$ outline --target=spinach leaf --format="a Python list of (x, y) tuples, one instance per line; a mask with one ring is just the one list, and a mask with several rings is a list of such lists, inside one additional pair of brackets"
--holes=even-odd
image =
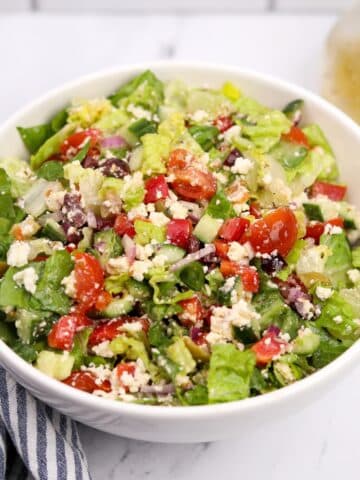
[(55, 161), (51, 160), (44, 163), (39, 169), (37, 173), (38, 177), (44, 178), (45, 179), (49, 181), (54, 181), (60, 179), (64, 177), (64, 172), (63, 165), (59, 161)]

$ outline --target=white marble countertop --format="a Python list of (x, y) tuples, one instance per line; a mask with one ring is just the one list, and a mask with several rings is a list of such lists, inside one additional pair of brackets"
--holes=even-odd
[[(201, 15), (193, 16), (121, 16), (49, 15), (0, 15), (1, 100), (0, 109), (0, 121), (30, 100), (51, 88), (79, 75), (118, 64), (171, 58), (207, 61), (239, 65), (280, 76), (314, 90), (319, 90), (321, 66), (321, 51), (327, 34), (336, 18), (327, 15), (301, 16), (276, 15), (242, 16)], [(328, 395), (315, 404), (291, 418), (280, 419), (276, 431), (258, 431), (242, 436), (240, 424), (238, 439), (209, 444), (181, 445), (154, 444), (119, 438), (81, 426), (81, 435), (89, 461), (94, 480), (131, 479), (181, 480), (216, 479), (222, 476), (228, 480), (269, 478), (298, 480), (309, 479), (329, 480), (341, 477), (350, 480), (358, 479), (360, 380), (360, 366)]]

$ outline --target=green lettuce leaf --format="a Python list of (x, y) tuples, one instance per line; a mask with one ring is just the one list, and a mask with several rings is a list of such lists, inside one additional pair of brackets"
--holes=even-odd
[(334, 287), (339, 288), (347, 286), (348, 280), (347, 272), (352, 266), (352, 259), (351, 250), (348, 241), (344, 232), (339, 234), (323, 234), (320, 238), (320, 245), (326, 246), (331, 252), (325, 263), (325, 273), (330, 279)]
[(250, 382), (255, 365), (255, 356), (253, 352), (249, 350), (243, 351), (239, 351), (233, 344), (219, 344), (213, 346), (208, 376), (208, 387), (209, 403), (225, 402), (243, 399), (248, 397), (250, 393)]

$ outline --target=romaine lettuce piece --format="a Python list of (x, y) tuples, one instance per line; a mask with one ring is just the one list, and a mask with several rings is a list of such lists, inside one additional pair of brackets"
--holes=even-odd
[(218, 344), (213, 346), (208, 376), (208, 387), (209, 403), (225, 402), (243, 399), (248, 397), (250, 393), (250, 382), (255, 365), (255, 356), (253, 352), (249, 350), (244, 351), (240, 351), (232, 344)]
[(334, 156), (332, 149), (321, 128), (316, 124), (312, 124), (307, 126), (302, 129), (307, 138), (308, 141), (311, 147), (320, 146), (326, 152), (332, 156)]
[(132, 104), (140, 106), (149, 111), (155, 113), (162, 102), (164, 98), (164, 91), (163, 84), (149, 69), (131, 80), (127, 83), (119, 88), (114, 94), (109, 97), (110, 101), (114, 106), (118, 106), (119, 104), (128, 106)]
[(347, 285), (348, 281), (347, 271), (352, 268), (352, 259), (351, 250), (348, 241), (344, 232), (337, 234), (323, 234), (320, 238), (320, 246), (324, 246), (328, 248), (330, 252), (330, 255), (327, 259), (325, 265), (324, 272), (330, 279), (334, 287), (337, 288), (345, 287)]
[(74, 364), (73, 368), (78, 371), (82, 365), (84, 365), (87, 354), (87, 350), (88, 350), (87, 346), (90, 335), (93, 329), (88, 327), (83, 329), (75, 334), (74, 338), (73, 347), (71, 353), (74, 359)]
[[(15, 274), (22, 270), (23, 268), (10, 267), (6, 272), (0, 283), (0, 306), (4, 307), (11, 306), (28, 310), (41, 310), (41, 304), (28, 292), (17, 284), (13, 278)], [(39, 278), (43, 267), (43, 262), (34, 262), (33, 264), (29, 264), (25, 267), (33, 267)]]
[(76, 125), (72, 124), (67, 124), (60, 130), (52, 136), (45, 141), (36, 153), (32, 155), (30, 161), (30, 165), (33, 170), (37, 170), (48, 158), (55, 154), (59, 152), (60, 145), (75, 131)]
[(356, 309), (340, 293), (335, 291), (332, 295), (322, 306), (321, 314), (315, 323), (316, 326), (324, 328), (337, 340), (347, 341), (351, 343), (358, 339), (360, 335), (360, 324), (359, 320), (360, 308)]
[(5, 171), (10, 181), (11, 187), (10, 191), (13, 198), (17, 198), (23, 196), (28, 190), (35, 181), (35, 177), (33, 173), (29, 167), (28, 163), (18, 158), (14, 157), (9, 157), (5, 158), (0, 158), (0, 168)]
[(48, 310), (63, 315), (69, 312), (71, 301), (64, 292), (64, 288), (61, 284), (62, 279), (69, 275), (73, 269), (74, 264), (68, 251), (66, 250), (57, 250), (46, 260), (43, 272), (40, 277), (34, 296), (41, 304), (43, 310)]
[(112, 113), (113, 107), (110, 101), (104, 98), (96, 98), (94, 99), (84, 99), (75, 101), (68, 109), (68, 123), (77, 125), (83, 128), (93, 127), (96, 123), (101, 121), (103, 118)]
[(182, 338), (177, 338), (171, 345), (167, 347), (166, 352), (168, 358), (178, 365), (180, 370), (180, 374), (185, 375), (193, 371), (196, 367), (196, 363), (193, 358), (190, 352), (186, 346)]
[(226, 220), (227, 219), (236, 216), (236, 213), (231, 203), (226, 196), (223, 191), (218, 189), (217, 193), (213, 196), (208, 205), (205, 213), (209, 215), (213, 218)]
[(322, 328), (318, 328), (312, 324), (309, 327), (313, 332), (319, 336), (320, 340), (319, 346), (313, 354), (311, 358), (312, 364), (317, 369), (321, 368), (325, 366), (334, 360), (345, 351), (348, 347), (347, 342), (343, 342), (333, 338), (326, 330)]
[(97, 207), (100, 203), (99, 194), (101, 191), (105, 178), (100, 171), (89, 168), (83, 168), (79, 161), (64, 164), (64, 178), (70, 181), (71, 184), (78, 186), (83, 201), (86, 207), (91, 208)]

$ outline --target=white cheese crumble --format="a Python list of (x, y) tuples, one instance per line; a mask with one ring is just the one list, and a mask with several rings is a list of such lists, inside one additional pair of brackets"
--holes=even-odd
[(25, 290), (31, 293), (32, 294), (34, 294), (36, 290), (36, 284), (39, 278), (38, 275), (33, 267), (28, 267), (23, 270), (14, 274), (13, 278), (17, 285), (22, 286), (24, 286)]
[(207, 112), (199, 109), (200, 110), (197, 110), (191, 115), (190, 116), (193, 121), (198, 122), (205, 122), (208, 118), (209, 117)]
[(153, 265), (151, 261), (149, 260), (146, 260), (142, 261), (136, 261), (132, 264), (131, 269), (131, 274), (134, 279), (139, 281), (143, 281), (144, 280), (144, 276), (152, 266)]
[(181, 203), (179, 201), (168, 198), (165, 202), (165, 206), (168, 208), (172, 218), (177, 219), (183, 219), (187, 218), (188, 214), (188, 209)]
[(154, 251), (154, 247), (152, 244), (148, 244), (144, 246), (140, 245), (141, 244), (136, 244), (136, 253), (135, 255), (138, 260), (146, 260), (153, 255)]
[(149, 216), (150, 221), (155, 225), (161, 227), (166, 225), (170, 220), (164, 213), (160, 212), (151, 212)]
[(111, 350), (109, 346), (110, 342), (109, 340), (105, 340), (97, 345), (93, 346), (92, 349), (95, 354), (101, 356), (105, 358), (112, 358), (114, 355), (113, 351)]
[(120, 256), (122, 257), (111, 258), (107, 263), (106, 268), (107, 272), (113, 275), (114, 274), (126, 273), (129, 271), (130, 265), (128, 259), (124, 256)]
[(320, 300), (324, 301), (331, 297), (334, 292), (331, 288), (323, 287), (321, 286), (317, 286), (316, 289), (316, 295)]
[(144, 118), (149, 121), (153, 120), (152, 119), (152, 114), (150, 111), (146, 110), (139, 106), (137, 106), (133, 104), (129, 104), (127, 108), (127, 110), (130, 114), (131, 112), (135, 118), (139, 119)]
[(22, 241), (15, 241), (10, 247), (7, 254), (7, 261), (8, 265), (18, 267), (25, 266), (28, 262), (31, 250), (29, 243)]
[(247, 263), (253, 258), (254, 254), (253, 250), (249, 242), (247, 242), (243, 245), (238, 242), (229, 242), (229, 249), (227, 254), (230, 260), (238, 262)]
[(232, 143), (233, 140), (241, 135), (241, 127), (238, 125), (234, 125), (224, 132), (223, 136), (224, 140), (228, 143)]
[(324, 233), (326, 234), (333, 235), (340, 234), (344, 231), (343, 230), (341, 227), (334, 225), (336, 226), (334, 226), (330, 224), (326, 224), (325, 226)]
[(142, 203), (136, 207), (132, 208), (128, 213), (128, 216), (129, 220), (133, 220), (137, 217), (140, 217), (147, 218), (148, 214), (148, 212), (145, 204)]
[(151, 378), (149, 374), (147, 373), (143, 362), (141, 359), (137, 359), (134, 374), (131, 374), (125, 371), (119, 376), (116, 369), (114, 369), (111, 379), (112, 388), (119, 393), (120, 397), (122, 397), (126, 391), (124, 387), (126, 387), (130, 393), (136, 393), (144, 386), (148, 384)]
[(60, 182), (51, 182), (46, 190), (45, 189), (44, 196), (45, 202), (48, 210), (55, 212), (60, 210), (64, 202), (64, 198), (66, 193), (66, 191)]
[(357, 269), (351, 269), (347, 271), (347, 274), (351, 282), (354, 284), (358, 283), (360, 280), (360, 271)]
[(64, 277), (61, 283), (65, 288), (65, 294), (73, 299), (76, 295), (76, 286), (75, 271), (73, 270), (70, 274), (69, 276)]
[(235, 160), (235, 163), (230, 169), (232, 173), (237, 174), (246, 175), (253, 168), (254, 164), (252, 160), (245, 158), (240, 157)]
[(231, 307), (222, 306), (213, 308), (210, 320), (211, 329), (206, 338), (210, 344), (223, 343), (233, 339), (232, 330), (232, 326), (236, 326), (240, 327), (249, 326), (255, 321), (259, 319), (260, 315), (254, 311), (249, 303), (242, 299), (241, 299)]
[(333, 321), (337, 324), (339, 324), (343, 322), (343, 317), (340, 315), (336, 315), (338, 316), (333, 317)]

